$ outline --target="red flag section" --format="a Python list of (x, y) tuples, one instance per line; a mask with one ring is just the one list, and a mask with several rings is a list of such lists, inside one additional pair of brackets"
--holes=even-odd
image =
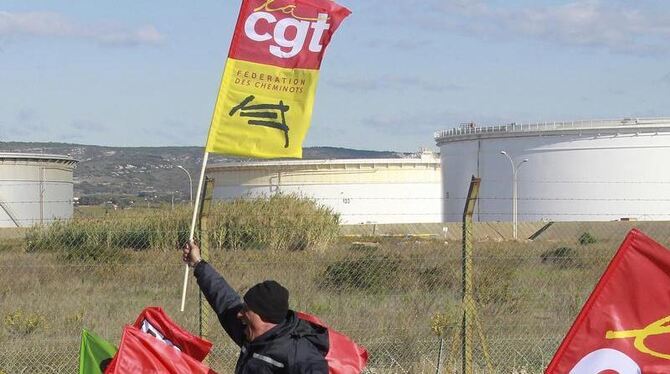
[(318, 69), (328, 44), (339, 25), (352, 12), (330, 0), (243, 0), (228, 57), (233, 59), (288, 68)]
[(147, 307), (140, 313), (133, 326), (140, 330), (153, 336), (164, 343), (175, 347), (197, 360), (202, 361), (211, 350), (212, 343), (192, 334), (177, 324), (169, 318), (162, 308), (158, 307)]
[(328, 364), (330, 374), (358, 374), (362, 372), (366, 365), (368, 357), (368, 353), (365, 348), (358, 345), (345, 335), (329, 327), (316, 317), (312, 315), (302, 312), (297, 312), (297, 316), (301, 319), (317, 325), (322, 326), (328, 329), (329, 346), (329, 350), (326, 356), (326, 360)]
[(596, 374), (601, 373), (670, 373), (670, 297), (670, 251), (635, 229), (628, 234), (578, 316), (544, 373)]
[(197, 360), (188, 355), (183, 353), (174, 347), (166, 344), (132, 326), (125, 326), (118, 352), (106, 370), (105, 374), (151, 373), (182, 374), (191, 373), (202, 374), (214, 374), (216, 373)]

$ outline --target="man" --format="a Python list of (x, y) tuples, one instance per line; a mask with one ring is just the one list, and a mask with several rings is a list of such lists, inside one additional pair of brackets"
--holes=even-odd
[(213, 267), (202, 259), (198, 245), (191, 243), (183, 248), (183, 260), (192, 267), (200, 289), (217, 315), (222, 326), (234, 342), (242, 348), (236, 366), (235, 374), (258, 373), (328, 374), (328, 367), (325, 356), (329, 349), (328, 332), (326, 328), (312, 324), (298, 318), (294, 312), (288, 308), (289, 291), (275, 281), (269, 280), (255, 285), (246, 292), (242, 301), (239, 296)]

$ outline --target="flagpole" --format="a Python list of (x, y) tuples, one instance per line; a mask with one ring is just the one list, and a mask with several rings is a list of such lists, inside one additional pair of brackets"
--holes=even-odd
[[(189, 238), (189, 243), (193, 243), (194, 240), (195, 228), (199, 211), (201, 204), (202, 188), (204, 183), (206, 166), (208, 160), (209, 152), (205, 151), (203, 158), (201, 171), (199, 183), (197, 189), (196, 200), (194, 206), (193, 214), (191, 224)], [(181, 303), (181, 307), (180, 311), (183, 312), (185, 307), (185, 302), (188, 279), (189, 271), (189, 266), (187, 263), (185, 266), (182, 295)]]

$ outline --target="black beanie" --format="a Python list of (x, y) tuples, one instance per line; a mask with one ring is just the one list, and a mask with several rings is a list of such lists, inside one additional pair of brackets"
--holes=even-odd
[(288, 312), (288, 304), (289, 294), (288, 290), (275, 281), (268, 280), (261, 283), (256, 284), (247, 291), (243, 298), (248, 308), (260, 316), (263, 321), (278, 324), (284, 321)]

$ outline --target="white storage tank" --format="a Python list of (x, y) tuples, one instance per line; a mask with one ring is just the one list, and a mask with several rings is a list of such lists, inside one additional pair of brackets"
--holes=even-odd
[(444, 203), (444, 218), (446, 222), (460, 221), (471, 175), (482, 178), (479, 197), (474, 219), (481, 221), (513, 221), (513, 170), (517, 169), (517, 216), (519, 221), (587, 221), (630, 220), (670, 220), (670, 168), (666, 165), (670, 157), (670, 118), (635, 119), (515, 124), (481, 127), (469, 124), (436, 133), (434, 138), (441, 150)]
[(415, 158), (377, 159), (296, 160), (235, 162), (214, 164), (207, 167), (207, 175), (215, 179), (214, 199), (225, 199), (266, 197), (276, 193), (293, 194), (314, 199), (318, 204), (330, 207), (341, 216), (341, 224), (382, 223), (440, 223), (442, 215), (440, 161), (438, 156), (430, 152), (425, 152)]
[(78, 162), (69, 156), (42, 154), (14, 153), (0, 153), (0, 227), (27, 227), (32, 225), (49, 223), (55, 220), (71, 218), (73, 213), (73, 170)]

